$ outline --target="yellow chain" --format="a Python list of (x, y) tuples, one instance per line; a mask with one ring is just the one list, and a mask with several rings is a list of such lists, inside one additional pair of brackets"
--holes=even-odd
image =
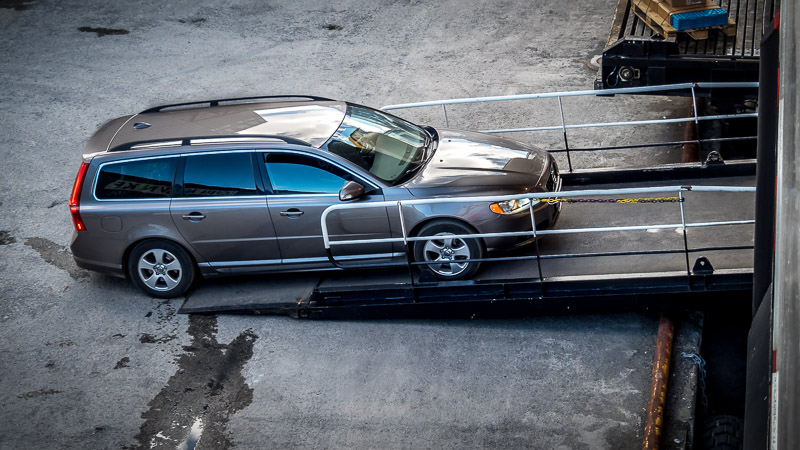
[(623, 204), (646, 203), (666, 203), (683, 202), (685, 199), (678, 197), (658, 197), (654, 198), (637, 198), (615, 199), (582, 199), (560, 198), (550, 198), (532, 199), (533, 201), (537, 201), (549, 204), (562, 203), (612, 203)]

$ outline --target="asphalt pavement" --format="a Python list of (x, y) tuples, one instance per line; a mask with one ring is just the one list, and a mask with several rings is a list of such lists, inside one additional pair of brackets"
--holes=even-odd
[[(455, 319), (301, 321), (283, 317), (177, 315), (182, 300), (149, 299), (126, 281), (77, 269), (67, 249), (72, 231), (67, 201), (85, 143), (105, 121), (160, 104), (215, 98), (287, 94), (315, 94), (374, 106), (436, 99), (591, 88), (595, 74), (584, 63), (603, 48), (614, 4), (603, 0), (464, 1), (214, 2), (3, 0), (0, 4), (0, 124), (0, 297), (0, 448), (175, 448), (182, 444), (199, 448), (636, 448), (640, 447), (658, 317), (636, 314), (459, 320)], [(598, 104), (587, 98), (564, 107), (579, 120), (674, 116), (686, 112), (684, 100), (653, 98)], [(508, 124), (549, 125), (558, 120), (551, 108), (514, 105), (453, 109), (450, 125), (478, 130)], [(678, 161), (680, 154), (661, 152), (577, 157), (586, 166)], [(576, 143), (606, 145), (643, 136), (611, 130), (576, 137)], [(533, 139), (546, 148), (558, 143), (558, 135)], [(665, 138), (681, 132), (673, 125), (660, 132)], [(436, 124), (436, 110), (427, 117), (410, 117)]]

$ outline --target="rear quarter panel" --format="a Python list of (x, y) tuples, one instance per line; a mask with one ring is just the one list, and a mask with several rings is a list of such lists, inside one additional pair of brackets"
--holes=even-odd
[(83, 261), (82, 266), (98, 266), (94, 269), (123, 275), (126, 253), (135, 243), (148, 238), (161, 238), (173, 241), (184, 247), (197, 261), (198, 257), (177, 232), (170, 213), (171, 199), (100, 200), (94, 199), (93, 192), (99, 164), (93, 160), (81, 190), (80, 213), (87, 231), (75, 231), (70, 247), (74, 257)]

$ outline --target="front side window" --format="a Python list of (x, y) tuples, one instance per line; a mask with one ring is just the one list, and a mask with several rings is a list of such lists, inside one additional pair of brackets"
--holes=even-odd
[(172, 194), (172, 183), (177, 162), (177, 158), (159, 158), (153, 159), (137, 160), (106, 164), (101, 167), (97, 180), (95, 194), (98, 199), (111, 200), (169, 198)]
[(326, 161), (312, 156), (290, 153), (266, 153), (264, 157), (268, 176), (274, 193), (278, 195), (303, 194), (337, 194), (347, 181), (355, 180), (352, 175), (340, 168)]
[(204, 155), (192, 155), (187, 157), (184, 172), (184, 188), (183, 197), (213, 197), (259, 195), (256, 189), (251, 157), (250, 152), (236, 152)]

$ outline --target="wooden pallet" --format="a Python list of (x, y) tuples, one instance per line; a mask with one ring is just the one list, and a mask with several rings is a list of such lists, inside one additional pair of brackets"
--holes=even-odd
[[(669, 19), (670, 14), (656, 8), (649, 7), (651, 4), (660, 3), (652, 0), (632, 0), (631, 5), (631, 9), (640, 20), (657, 33), (665, 37), (670, 38), (677, 37), (679, 33), (684, 33), (696, 40), (703, 40), (709, 38), (709, 30), (716, 30), (723, 33), (727, 36), (736, 36), (736, 24), (729, 16), (727, 25), (686, 30), (678, 30), (671, 26)], [(704, 9), (705, 7), (701, 6), (692, 8), (682, 8), (681, 12)]]

